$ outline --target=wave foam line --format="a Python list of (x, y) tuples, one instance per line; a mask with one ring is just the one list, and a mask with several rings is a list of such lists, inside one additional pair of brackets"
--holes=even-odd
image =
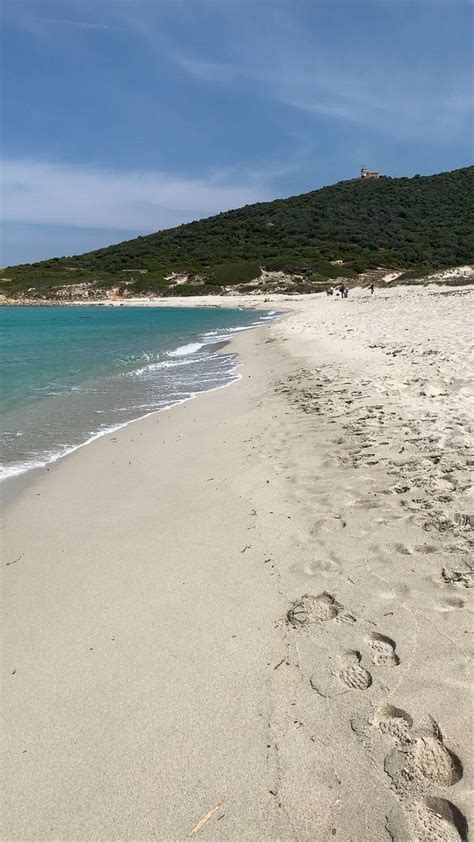
[(152, 410), (140, 416), (101, 430), (93, 434), (85, 441), (79, 444), (68, 446), (58, 451), (52, 451), (37, 459), (8, 466), (0, 466), (0, 483), (14, 477), (28, 472), (34, 469), (43, 468), (88, 445), (96, 440), (126, 427), (131, 424), (144, 419), (159, 412), (167, 411), (192, 399), (201, 394), (206, 394), (231, 385), (242, 377), (236, 370), (241, 364), (237, 364), (228, 373), (234, 376), (229, 381), (199, 392), (191, 392), (185, 397), (174, 401), (164, 406)]
[(195, 353), (203, 347), (203, 343), (189, 343), (185, 345), (180, 346), (173, 351), (168, 352), (166, 356), (173, 357), (181, 357), (190, 355)]

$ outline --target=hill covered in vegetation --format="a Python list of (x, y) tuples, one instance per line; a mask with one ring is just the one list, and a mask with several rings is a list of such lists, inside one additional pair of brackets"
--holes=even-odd
[(233, 289), (251, 289), (258, 282), (260, 291), (265, 291), (268, 273), (282, 272), (293, 279), (292, 291), (315, 291), (336, 278), (357, 279), (359, 273), (380, 267), (426, 272), (471, 261), (474, 257), (473, 216), (474, 166), (436, 175), (407, 178), (382, 177), (377, 180), (350, 180), (298, 196), (252, 205), (81, 255), (3, 269), (2, 292), (7, 294), (24, 293), (54, 298), (57, 294), (85, 290), (88, 297), (97, 297), (113, 287), (123, 295), (149, 294), (159, 295), (219, 293)]

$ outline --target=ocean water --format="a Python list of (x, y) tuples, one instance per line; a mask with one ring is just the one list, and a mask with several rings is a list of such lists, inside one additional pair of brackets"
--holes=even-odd
[(97, 437), (151, 412), (170, 407), (202, 392), (227, 385), (239, 377), (237, 356), (222, 345), (237, 332), (261, 325), (275, 318), (274, 312), (208, 308), (60, 307), (12, 307), (0, 309), (1, 401), (2, 428), (1, 437), (2, 460), (1, 478), (15, 475), (55, 460)]

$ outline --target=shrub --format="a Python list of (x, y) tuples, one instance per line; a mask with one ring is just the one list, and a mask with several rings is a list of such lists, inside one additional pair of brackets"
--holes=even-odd
[(260, 267), (257, 261), (247, 260), (229, 261), (220, 264), (212, 268), (208, 276), (208, 282), (211, 284), (217, 284), (222, 286), (247, 283), (260, 277), (261, 273)]
[[(35, 264), (4, 268), (5, 275), (12, 278), (10, 289), (47, 288), (53, 284), (72, 284), (79, 280), (79, 272), (70, 272), (71, 265), (82, 271), (80, 280), (92, 279), (104, 286), (114, 286), (124, 281), (122, 270), (148, 269), (156, 282), (171, 270), (207, 276), (209, 286), (218, 287), (250, 282), (259, 277), (261, 265), (269, 270), (334, 278), (343, 273), (346, 278), (378, 266), (433, 269), (470, 262), (474, 259), (473, 231), (470, 225), (471, 203), (474, 192), (474, 166), (428, 177), (367, 180), (353, 179), (302, 195), (248, 206), (78, 256), (55, 258)], [(331, 266), (331, 259), (343, 259), (344, 267)]]

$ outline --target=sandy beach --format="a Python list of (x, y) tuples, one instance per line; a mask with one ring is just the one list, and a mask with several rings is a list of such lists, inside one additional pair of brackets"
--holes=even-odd
[[(231, 341), (241, 360), (239, 382), (131, 424), (36, 473), (7, 505), (2, 544), (4, 771), (2, 840), (72, 842), (176, 842), (190, 838), (242, 842), (458, 842), (469, 838), (472, 815), (473, 758), (468, 739), (472, 729), (472, 568), (468, 559), (474, 519), (470, 475), (472, 471), (471, 288), (430, 287), (352, 290), (349, 299), (271, 297), (265, 306), (288, 311), (281, 320)], [(226, 306), (262, 306), (261, 300), (231, 297)]]

